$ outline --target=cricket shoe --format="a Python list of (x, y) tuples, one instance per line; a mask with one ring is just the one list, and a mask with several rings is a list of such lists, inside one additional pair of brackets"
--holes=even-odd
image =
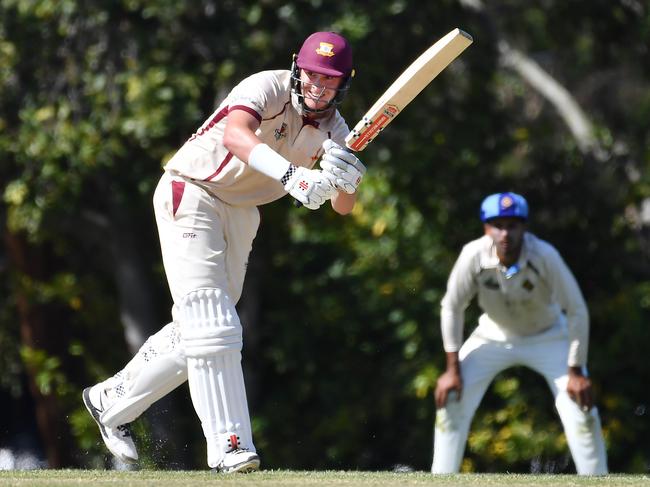
[(225, 456), (215, 469), (217, 472), (224, 473), (248, 473), (258, 470), (260, 465), (260, 459), (257, 454), (246, 449), (237, 448), (225, 454)]
[(102, 406), (100, 384), (84, 389), (82, 395), (85, 406), (99, 427), (103, 441), (110, 452), (117, 458), (123, 462), (128, 464), (132, 464), (138, 462), (138, 454), (128, 425), (121, 425), (114, 428), (108, 427), (101, 423), (100, 416), (104, 410)]

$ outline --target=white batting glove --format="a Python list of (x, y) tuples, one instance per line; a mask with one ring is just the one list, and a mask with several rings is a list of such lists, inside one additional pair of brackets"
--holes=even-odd
[(349, 194), (355, 193), (366, 171), (365, 167), (355, 155), (337, 144), (332, 139), (328, 139), (323, 142), (323, 148), (326, 152), (321, 159), (320, 164), (324, 174), (330, 179), (332, 185), (337, 189)]
[(286, 191), (308, 209), (314, 210), (319, 208), (324, 202), (332, 197), (336, 192), (329, 179), (324, 175), (323, 171), (317, 170), (311, 170), (304, 167), (291, 165), (289, 170), (282, 179)]

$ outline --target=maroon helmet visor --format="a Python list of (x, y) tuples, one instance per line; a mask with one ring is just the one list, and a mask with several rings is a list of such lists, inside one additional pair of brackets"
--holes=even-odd
[(296, 62), (299, 68), (310, 71), (329, 76), (346, 77), (350, 75), (353, 69), (352, 56), (352, 51), (350, 45), (344, 37), (334, 32), (316, 32), (309, 36), (303, 44), (299, 52)]

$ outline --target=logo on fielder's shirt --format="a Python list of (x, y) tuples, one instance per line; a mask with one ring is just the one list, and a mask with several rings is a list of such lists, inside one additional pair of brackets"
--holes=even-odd
[(487, 288), (493, 290), (497, 290), (500, 288), (498, 282), (492, 277), (488, 277), (482, 284)]
[(532, 291), (534, 288), (535, 287), (533, 283), (527, 279), (522, 283), (522, 287), (528, 291)]
[(306, 191), (309, 189), (309, 185), (305, 180), (301, 180), (298, 185), (301, 190)]
[(320, 46), (315, 52), (320, 55), (328, 57), (331, 57), (335, 55), (333, 51), (333, 44), (325, 42), (320, 42)]
[(280, 128), (275, 130), (274, 134), (276, 141), (281, 139), (282, 138), (286, 137), (287, 124), (283, 122)]
[(187, 239), (196, 239), (198, 235), (193, 232), (186, 232), (182, 234), (182, 238)]

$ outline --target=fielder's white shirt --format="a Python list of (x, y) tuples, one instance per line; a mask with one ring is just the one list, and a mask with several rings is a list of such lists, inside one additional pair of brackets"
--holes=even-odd
[(558, 252), (551, 244), (527, 232), (524, 236), (522, 250), (518, 263), (519, 271), (510, 277), (506, 278), (506, 270), (499, 262), (493, 240), (486, 235), (465, 245), (454, 266), (448, 280), (446, 293), (441, 304), (441, 325), (443, 345), (446, 352), (458, 351), (462, 345), (465, 310), (474, 296), (478, 295), (478, 303), (483, 313), (479, 319), (479, 324), (475, 332), (491, 340), (508, 342), (537, 335), (557, 324), (559, 320), (566, 319), (568, 327), (569, 349), (568, 366), (585, 366), (587, 358), (589, 329), (589, 317), (587, 307), (576, 280)]
[(255, 133), (262, 141), (295, 165), (312, 168), (323, 152), (321, 143), (329, 137), (342, 146), (349, 131), (344, 120), (337, 110), (333, 110), (329, 116), (318, 120), (316, 124), (308, 123), (291, 105), (290, 70), (275, 70), (257, 73), (240, 82), (198, 130), (165, 165), (165, 170), (173, 175), (189, 179), (226, 203), (237, 206), (256, 206), (271, 202), (287, 194), (280, 183), (257, 171), (235, 157), (223, 146), (223, 136), (228, 112), (235, 110), (244, 110), (255, 116), (262, 123)]

